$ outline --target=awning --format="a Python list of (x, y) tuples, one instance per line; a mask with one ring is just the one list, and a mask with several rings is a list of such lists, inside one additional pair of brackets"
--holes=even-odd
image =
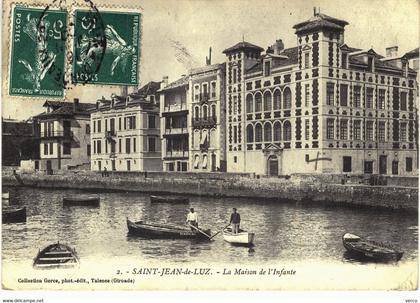
[(197, 155), (196, 154), (194, 161), (194, 168), (198, 168), (199, 166), (200, 157)]

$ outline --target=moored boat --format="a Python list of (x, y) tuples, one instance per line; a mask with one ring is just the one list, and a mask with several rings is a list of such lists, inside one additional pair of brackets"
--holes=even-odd
[(374, 260), (381, 261), (386, 261), (393, 260), (397, 261), (402, 258), (403, 252), (399, 251), (396, 249), (386, 244), (375, 242), (377, 241), (368, 240), (354, 234), (346, 233), (342, 237), (343, 244), (347, 251), (353, 256), (357, 258)]
[(10, 196), (9, 192), (3, 192), (2, 195), (2, 199), (7, 200), (11, 197)]
[(131, 221), (127, 217), (127, 223), (128, 231), (129, 235), (142, 237), (147, 238), (155, 238), (178, 239), (207, 239), (211, 236), (211, 232), (208, 228), (207, 230), (200, 229), (201, 232), (192, 230), (188, 228), (166, 224), (151, 223), (147, 223), (142, 221), (135, 222)]
[(79, 259), (75, 250), (67, 245), (63, 244), (59, 243), (52, 244), (48, 246), (39, 252), (34, 260), (33, 265), (34, 268), (38, 268), (42, 269), (47, 268), (60, 268), (73, 267), (79, 265)]
[(238, 233), (236, 233), (236, 234), (232, 232), (231, 228), (227, 228), (223, 230), (223, 236), (224, 240), (234, 245), (241, 245), (248, 246), (253, 245), (255, 234), (240, 229)]
[(84, 206), (99, 207), (100, 203), (100, 197), (97, 195), (73, 195), (71, 196), (67, 196), (63, 198), (63, 206)]
[(15, 223), (26, 222), (27, 215), (26, 212), (26, 207), (19, 208), (5, 207), (2, 210), (2, 223)]
[(157, 196), (151, 195), (150, 197), (150, 201), (153, 203), (189, 203), (189, 199), (184, 197), (168, 196)]

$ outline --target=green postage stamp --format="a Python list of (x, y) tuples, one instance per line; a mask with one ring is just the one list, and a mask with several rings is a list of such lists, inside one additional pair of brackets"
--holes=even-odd
[(11, 32), (11, 45), (9, 71), (9, 94), (14, 96), (47, 97), (63, 98), (66, 90), (78, 85), (90, 84), (136, 86), (139, 82), (140, 41), (141, 31), (141, 16), (139, 12), (115, 10), (102, 11), (93, 4), (89, 6), (57, 8), (45, 7), (32, 8), (24, 6), (15, 6), (12, 11)]
[(139, 44), (140, 22), (140, 14), (136, 13), (105, 12), (93, 13), (92, 11), (76, 10), (75, 15), (74, 46), (73, 77), (73, 82), (78, 83), (114, 84), (125, 85), (137, 85), (138, 81)]
[(10, 69), (10, 95), (33, 96), (43, 96), (62, 97), (64, 88), (64, 72), (67, 17), (67, 11), (35, 9), (34, 8), (15, 7), (13, 13), (11, 58)]

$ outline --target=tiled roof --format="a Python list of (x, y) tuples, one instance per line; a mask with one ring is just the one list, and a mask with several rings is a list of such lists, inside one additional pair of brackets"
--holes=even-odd
[(315, 23), (321, 21), (325, 21), (329, 23), (333, 23), (333, 24), (337, 25), (342, 28), (347, 25), (348, 25), (348, 22), (344, 20), (336, 19), (338, 18), (331, 17), (322, 13), (316, 13), (314, 16), (307, 20), (299, 23), (293, 26), (293, 28), (297, 30), (311, 23)]
[(205, 65), (205, 66), (192, 69), (191, 68), (190, 74), (195, 75), (193, 74), (203, 73), (209, 71), (215, 70), (220, 68), (224, 68), (225, 67), (225, 63), (217, 64), (207, 65)]
[(244, 49), (249, 49), (259, 51), (263, 51), (264, 49), (256, 45), (243, 41), (244, 42), (240, 42), (235, 45), (224, 50), (223, 53), (225, 54), (236, 51)]
[[(272, 64), (272, 69), (275, 68), (280, 67), (297, 64), (298, 62), (298, 47), (294, 47), (292, 48), (288, 48), (283, 50), (279, 55), (288, 57), (285, 59), (273, 57)], [(252, 73), (262, 71), (263, 67), (262, 62), (260, 61), (246, 71), (246, 73)]]
[[(72, 107), (73, 109), (73, 102), (69, 101), (52, 101), (48, 100), (44, 103), (43, 107), (49, 106), (54, 108), (65, 107)], [(80, 103), (79, 101), (78, 106), (78, 110), (79, 112), (83, 111), (87, 111), (92, 108), (95, 107), (95, 104), (87, 103)]]
[(417, 57), (418, 59), (419, 55), (419, 48), (416, 48), (411, 51), (406, 53), (404, 56), (405, 57), (408, 59), (416, 58)]
[(128, 95), (135, 97), (142, 96), (153, 95), (157, 93), (161, 86), (161, 82), (157, 82), (151, 81), (145, 85), (138, 90), (138, 91)]
[(43, 118), (55, 116), (65, 116), (77, 114), (89, 114), (90, 111), (94, 109), (96, 105), (95, 104), (87, 103), (78, 103), (76, 112), (74, 109), (74, 102), (52, 101), (47, 100), (44, 104), (44, 107), (51, 107), (53, 110), (50, 112), (45, 112), (35, 116), (35, 118)]
[(341, 30), (344, 28), (341, 26), (326, 20), (318, 20), (313, 22), (305, 25), (296, 29), (296, 33), (302, 33), (320, 29), (328, 28), (329, 29)]
[(169, 84), (165, 87), (159, 90), (159, 92), (165, 91), (181, 87), (188, 85), (189, 80), (189, 76), (185, 75), (179, 79)]
[(391, 69), (399, 71), (401, 71), (401, 68), (395, 65), (392, 61), (389, 61), (379, 60), (385, 58), (381, 55), (376, 53), (373, 49), (365, 50), (359, 50), (355, 49), (356, 51), (352, 53), (349, 57), (349, 63), (352, 64), (367, 65), (363, 59), (362, 56), (364, 54), (369, 54), (375, 57), (376, 58), (375, 63), (375, 68), (384, 68)]

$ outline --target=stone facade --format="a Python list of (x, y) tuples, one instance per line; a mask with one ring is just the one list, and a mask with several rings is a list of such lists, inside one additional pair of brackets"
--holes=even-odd
[(121, 96), (113, 95), (110, 100), (102, 99), (98, 100), (96, 108), (92, 113), (91, 117), (92, 131), (91, 141), (92, 149), (91, 170), (96, 171), (162, 171), (161, 151), (158, 95), (157, 91), (160, 87), (160, 82), (151, 82), (146, 85), (136, 92), (129, 94), (126, 93)]
[(80, 165), (84, 165), (90, 162), (91, 145), (90, 144), (90, 111), (94, 106), (94, 104), (84, 103), (79, 103), (79, 99), (74, 99), (74, 102), (46, 101), (44, 105), (46, 112), (34, 117), (37, 125), (39, 141), (40, 157), (40, 161), (34, 161), (34, 169), (48, 172), (56, 170), (75, 168)]
[(190, 171), (197, 172), (205, 172), (226, 171), (226, 151), (225, 120), (226, 116), (225, 111), (225, 64), (215, 64), (195, 69), (190, 72), (189, 83), (190, 88), (188, 98), (189, 111), (191, 114), (191, 121), (189, 147), (189, 163)]
[(371, 49), (361, 50), (347, 46), (344, 42), (344, 27), (349, 23), (316, 12), (313, 18), (295, 25), (298, 46), (286, 49), (279, 39), (263, 53), (261, 47), (245, 42), (241, 42), (225, 50), (226, 57), (227, 167), (228, 172), (252, 172), (274, 176), (295, 173), (330, 173), (404, 175), (417, 175), (418, 171), (416, 139), (416, 72), (408, 67), (407, 60), (403, 57), (398, 60), (388, 60)]

